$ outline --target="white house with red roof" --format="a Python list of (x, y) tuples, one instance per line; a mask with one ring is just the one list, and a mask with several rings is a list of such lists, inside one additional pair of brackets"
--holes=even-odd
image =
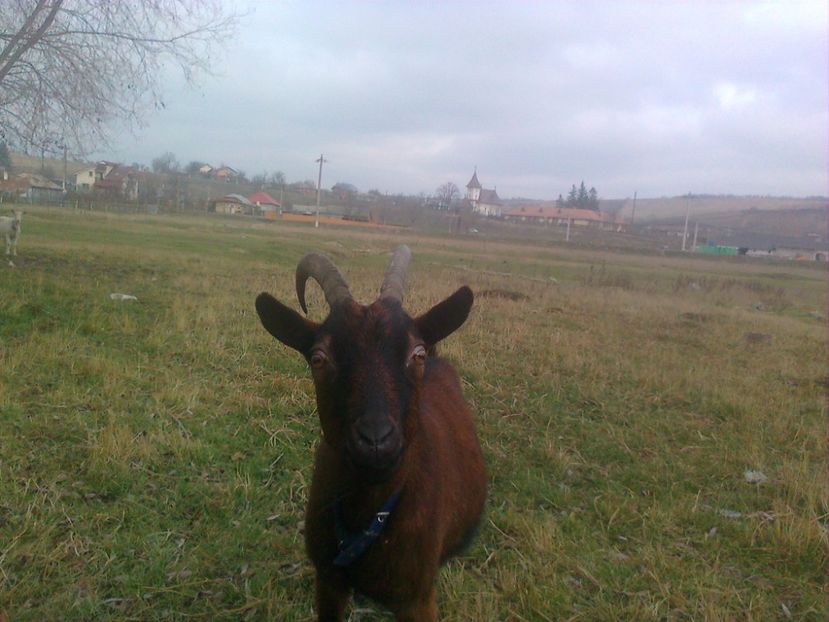
[(250, 195), (247, 198), (250, 202), (256, 206), (263, 217), (275, 220), (280, 211), (281, 207), (280, 203), (272, 197), (266, 192), (261, 191)]

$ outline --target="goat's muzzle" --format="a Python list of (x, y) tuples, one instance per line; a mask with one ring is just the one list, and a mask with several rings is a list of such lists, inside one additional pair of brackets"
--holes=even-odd
[(354, 422), (350, 428), (349, 434), (346, 445), (347, 452), (352, 464), (366, 480), (377, 482), (386, 480), (393, 474), (399, 465), (403, 448), (403, 434), (387, 417), (381, 418), (361, 418)]

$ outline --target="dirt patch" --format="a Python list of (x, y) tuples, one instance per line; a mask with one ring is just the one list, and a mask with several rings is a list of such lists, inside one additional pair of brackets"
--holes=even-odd
[(770, 343), (772, 340), (772, 335), (770, 334), (758, 332), (747, 332), (744, 336), (746, 343), (753, 345), (766, 343)]
[[(319, 220), (321, 225), (352, 226), (385, 229), (395, 229), (400, 227), (396, 225), (387, 225), (369, 222), (344, 220), (339, 217), (335, 217), (320, 215)], [(297, 214), (289, 214), (285, 213), (279, 220), (293, 222), (314, 223), (316, 219), (315, 215)]]

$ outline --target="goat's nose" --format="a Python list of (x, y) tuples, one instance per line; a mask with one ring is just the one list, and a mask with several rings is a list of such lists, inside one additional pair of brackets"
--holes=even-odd
[(375, 451), (376, 453), (381, 454), (390, 449), (393, 444), (394, 438), (394, 426), (387, 420), (375, 421), (358, 425), (356, 429), (358, 442), (366, 449)]

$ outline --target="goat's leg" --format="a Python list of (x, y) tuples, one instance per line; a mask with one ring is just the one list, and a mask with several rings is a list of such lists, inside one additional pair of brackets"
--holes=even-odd
[(437, 608), (435, 598), (435, 589), (433, 587), (428, 595), (424, 598), (396, 610), (396, 622), (437, 622)]
[(318, 618), (319, 622), (342, 622), (344, 619), (344, 611), (350, 596), (350, 592), (348, 588), (339, 581), (331, 577), (321, 576), (318, 571), (316, 578), (316, 601)]

